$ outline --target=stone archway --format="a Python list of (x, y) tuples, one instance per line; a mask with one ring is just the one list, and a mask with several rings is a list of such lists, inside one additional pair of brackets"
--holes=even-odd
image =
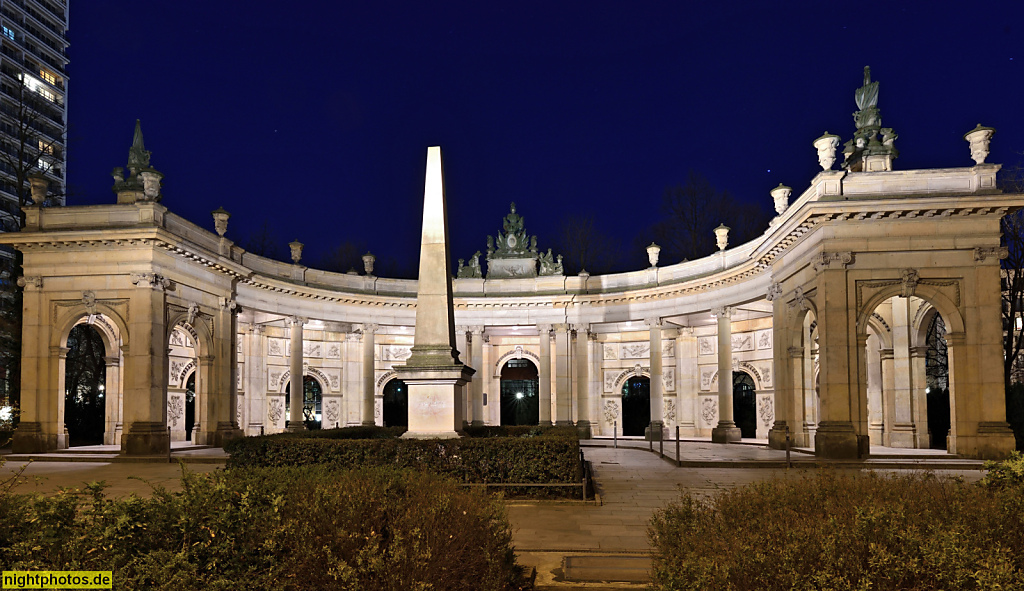
[(742, 438), (756, 438), (757, 422), (756, 389), (753, 377), (744, 371), (733, 371), (733, 403), (734, 421), (740, 430)]
[[(322, 412), (324, 385), (317, 379), (310, 375), (303, 375), (303, 422), (306, 430), (322, 428)], [(291, 402), (290, 381), (284, 387), (285, 399), (285, 409), (290, 409)]]
[(650, 407), (650, 378), (642, 375), (633, 375), (624, 381), (622, 387), (622, 430), (623, 436), (645, 436), (645, 431), (651, 422)]
[(384, 384), (382, 402), (382, 414), (384, 427), (408, 427), (408, 388), (403, 380), (393, 377)]
[(65, 356), (63, 422), (67, 447), (95, 445), (104, 443), (106, 372), (106, 349), (100, 331), (94, 327), (95, 322), (80, 322), (70, 330), (67, 339), (67, 352)]
[(531, 359), (516, 357), (507, 360), (501, 370), (500, 379), (500, 425), (539, 425), (539, 372), (537, 367)]

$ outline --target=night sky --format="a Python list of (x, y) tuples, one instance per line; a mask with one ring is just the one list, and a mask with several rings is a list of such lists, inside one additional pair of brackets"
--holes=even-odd
[[(867, 64), (879, 82), (882, 123), (898, 132), (896, 169), (973, 165), (963, 134), (978, 123), (996, 128), (989, 162), (1015, 164), (1024, 156), (1024, 2), (602, 2), (190, 1), (72, 0), (70, 18), (68, 205), (113, 203), (111, 169), (125, 165), (134, 122), (140, 117), (153, 166), (165, 174), (163, 205), (212, 231), (211, 210), (221, 206), (232, 213), (228, 236), (242, 243), (268, 221), (282, 245), (297, 238), (307, 245), (303, 263), (311, 264), (344, 240), (364, 245), (380, 257), (409, 262), (414, 269), (418, 253), (426, 147), (442, 145), (453, 258), (467, 258), (498, 230), (512, 200), (543, 250), (552, 245), (567, 216), (592, 213), (603, 230), (634, 251), (633, 238), (657, 220), (664, 188), (684, 182), (692, 169), (753, 207), (771, 209), (770, 189), (783, 182), (800, 194), (819, 169), (812, 141), (827, 130), (848, 141), (853, 133), (854, 94)], [(636, 248), (634, 269), (646, 267), (646, 253)]]

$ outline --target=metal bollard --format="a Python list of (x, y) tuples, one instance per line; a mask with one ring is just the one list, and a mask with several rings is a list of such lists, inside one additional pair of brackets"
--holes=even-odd
[(264, 427), (262, 424), (260, 427), (260, 436), (263, 436), (265, 432), (264, 431)]
[(649, 438), (649, 451), (653, 453), (653, 439), (654, 435), (653, 422), (652, 422), (647, 429), (649, 435), (648, 440)]
[(678, 424), (675, 428), (676, 436), (676, 463), (677, 467), (681, 467), (680, 444), (680, 434), (679, 427)]
[(169, 464), (172, 460), (171, 451), (171, 433), (172, 429), (169, 425), (167, 429), (168, 433), (168, 452), (167, 457)]
[[(664, 458), (664, 451), (663, 447), (664, 439), (664, 434), (663, 432), (659, 432), (659, 453), (660, 457)], [(652, 434), (653, 436), (653, 432), (652, 430)]]
[(616, 420), (614, 421), (613, 422), (613, 448), (617, 449), (617, 420)]
[(787, 425), (786, 430), (786, 460), (787, 470), (792, 467), (791, 462), (791, 440), (789, 427)]

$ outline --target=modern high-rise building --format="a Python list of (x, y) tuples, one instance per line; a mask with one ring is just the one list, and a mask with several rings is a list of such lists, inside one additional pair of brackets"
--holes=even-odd
[(50, 203), (64, 203), (66, 174), (65, 167), (67, 128), (67, 59), (68, 0), (0, 0), (0, 123), (0, 213), (5, 214), (2, 225), (4, 231), (18, 229), (21, 205), (30, 201), (28, 176), (34, 173), (44, 173), (49, 181)]

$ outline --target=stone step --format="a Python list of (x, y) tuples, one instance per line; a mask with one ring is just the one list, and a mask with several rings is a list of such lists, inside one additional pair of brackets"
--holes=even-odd
[(593, 583), (610, 583), (614, 582), (629, 583), (648, 583), (650, 579), (651, 560), (648, 556), (632, 555), (573, 555), (563, 557), (563, 568), (564, 580), (568, 582)]

